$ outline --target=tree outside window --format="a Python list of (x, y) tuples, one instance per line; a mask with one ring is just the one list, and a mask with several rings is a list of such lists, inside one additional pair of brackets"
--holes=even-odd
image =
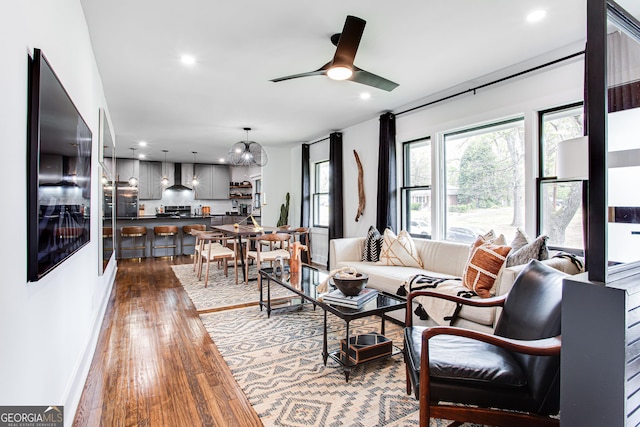
[(513, 236), (516, 228), (524, 224), (524, 119), (518, 118), (445, 135), (446, 199), (446, 239), (461, 242), (470, 243), (474, 241), (478, 234), (483, 234), (491, 230), (506, 236)]
[(584, 249), (582, 212), (581, 208), (582, 200), (582, 181), (561, 181), (556, 179), (557, 173), (557, 147), (559, 142), (568, 139), (583, 136), (583, 108), (581, 103), (550, 110), (542, 111), (540, 115), (541, 140), (540, 147), (540, 164), (538, 226), (540, 233), (549, 236), (548, 244), (553, 247), (565, 249), (576, 249), (580, 250)]

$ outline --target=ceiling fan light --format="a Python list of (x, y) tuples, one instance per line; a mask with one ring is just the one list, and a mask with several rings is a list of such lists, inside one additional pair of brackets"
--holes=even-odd
[(333, 66), (327, 70), (327, 76), (334, 80), (345, 80), (349, 78), (354, 74), (351, 68), (344, 66)]

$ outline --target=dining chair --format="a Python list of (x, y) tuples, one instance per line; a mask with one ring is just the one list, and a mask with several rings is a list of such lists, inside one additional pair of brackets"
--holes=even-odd
[[(291, 235), (287, 233), (272, 233), (270, 234), (264, 234), (252, 237), (247, 240), (247, 245), (245, 253), (245, 282), (248, 283), (248, 269), (250, 260), (254, 259), (259, 270), (263, 262), (274, 262), (279, 256), (284, 260), (289, 260), (291, 257), (290, 249), (291, 245)], [(253, 242), (256, 250), (251, 250), (251, 242)], [(263, 250), (263, 244), (269, 246), (268, 250)], [(258, 289), (260, 286), (260, 275), (258, 275)]]
[[(228, 276), (228, 265), (229, 261), (233, 262), (235, 277), (235, 283), (238, 284), (238, 271), (236, 259), (237, 249), (236, 239), (229, 236), (225, 236), (220, 233), (209, 233), (205, 232), (198, 235), (199, 243), (198, 258), (200, 259), (198, 271), (198, 279), (201, 279), (202, 275), (203, 264), (206, 260), (206, 270), (204, 282), (204, 287), (208, 287), (208, 282), (211, 262), (215, 261), (223, 263), (225, 277)], [(232, 248), (227, 247), (230, 241), (232, 244)]]

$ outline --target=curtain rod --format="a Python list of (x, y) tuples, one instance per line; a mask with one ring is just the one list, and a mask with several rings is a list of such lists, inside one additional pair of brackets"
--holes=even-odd
[(397, 116), (423, 108), (440, 102), (445, 101), (464, 94), (471, 92), (475, 93), (478, 89), (482, 89), (489, 86), (538, 70), (573, 58), (582, 55), (586, 52), (584, 50), (546, 63), (511, 75), (506, 77), (501, 78), (482, 85), (459, 92), (424, 104), (396, 113), (394, 114)]
[(328, 140), (329, 140), (329, 137), (325, 137), (325, 138), (318, 140), (315, 141), (310, 143), (306, 143), (304, 144), (310, 145), (314, 145), (314, 144)]

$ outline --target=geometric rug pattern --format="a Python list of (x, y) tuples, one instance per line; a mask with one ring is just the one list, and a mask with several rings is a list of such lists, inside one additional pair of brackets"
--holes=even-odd
[[(265, 426), (301, 427), (306, 426), (418, 426), (418, 402), (405, 391), (405, 368), (401, 354), (357, 367), (351, 372), (348, 384), (341, 368), (331, 357), (324, 366), (322, 356), (322, 336), (323, 314), (321, 309), (314, 310), (309, 306), (300, 311), (272, 312), (270, 319), (255, 306), (200, 315), (204, 325), (235, 377)], [(344, 338), (344, 321), (332, 315), (328, 315), (329, 351), (338, 348), (340, 339)], [(350, 322), (352, 335), (380, 330), (380, 319), (375, 316)], [(386, 335), (397, 345), (402, 346), (402, 327), (388, 321), (386, 325)], [(432, 420), (432, 427), (449, 425), (443, 420)]]
[[(301, 310), (273, 311), (270, 317), (256, 305), (245, 307), (241, 305), (259, 301), (259, 293), (255, 280), (247, 286), (241, 280), (237, 286), (231, 269), (227, 278), (220, 270), (212, 268), (207, 289), (197, 278), (190, 264), (172, 266), (174, 272), (199, 312), (202, 322), (235, 378), (265, 426), (305, 427), (322, 426), (354, 426), (363, 427), (378, 426), (401, 427), (418, 425), (418, 402), (405, 392), (405, 368), (401, 354), (354, 368), (351, 372), (348, 384), (340, 366), (329, 357), (325, 367), (322, 358), (323, 324), (323, 311), (308, 304)], [(328, 351), (336, 350), (345, 333), (345, 322), (329, 313), (328, 318)], [(368, 317), (350, 322), (351, 336), (380, 330), (380, 317)], [(393, 340), (394, 344), (402, 347), (402, 327), (387, 320), (385, 335)], [(290, 295), (283, 287), (276, 285), (271, 288), (272, 298)], [(432, 420), (430, 427), (443, 427), (449, 424), (444, 420)], [(250, 277), (256, 277), (255, 267), (250, 267)], [(481, 427), (465, 423), (463, 427)]]
[[(202, 279), (198, 280), (192, 264), (172, 265), (173, 272), (179, 280), (196, 308), (198, 312), (224, 307), (240, 305), (250, 303), (257, 303), (259, 299), (259, 293), (256, 280), (250, 281), (248, 285), (243, 282), (242, 272), (238, 271), (238, 284), (235, 283), (235, 276), (232, 266), (228, 270), (228, 277), (224, 276), (223, 270), (219, 270), (215, 265), (211, 265), (208, 285), (205, 289), (204, 282), (205, 273), (203, 270)], [(272, 298), (287, 296), (292, 294), (280, 286), (272, 286), (271, 293)], [(257, 278), (257, 270), (255, 266), (249, 266), (249, 278)], [(266, 286), (263, 293), (266, 300)]]

